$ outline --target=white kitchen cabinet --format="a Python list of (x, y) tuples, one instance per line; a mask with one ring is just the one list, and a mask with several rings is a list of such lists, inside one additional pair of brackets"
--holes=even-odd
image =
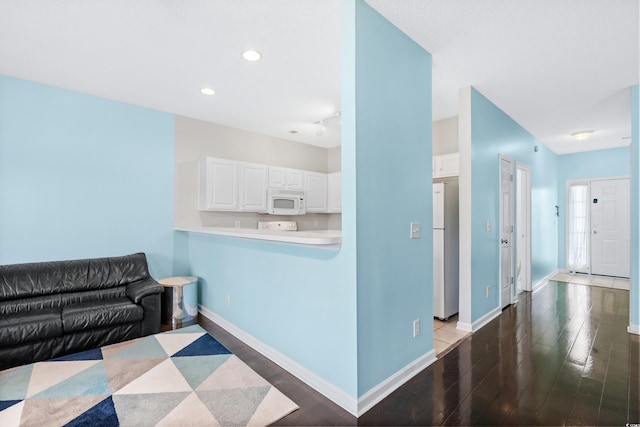
[(276, 188), (289, 189), (304, 190), (304, 171), (295, 169), (273, 167), (269, 167), (268, 176), (269, 188)]
[(433, 157), (433, 178), (439, 178), (448, 177), (459, 176), (459, 170), (460, 166), (459, 157), (459, 153), (451, 153), (453, 154), (439, 155)]
[(267, 207), (267, 200), (266, 196), (267, 192), (268, 170), (267, 166), (258, 164), (239, 162), (238, 168), (239, 170), (239, 211), (258, 212), (266, 211)]
[(341, 176), (341, 172), (335, 172), (327, 175), (327, 213), (341, 213), (341, 187), (342, 181)]
[(226, 211), (239, 209), (238, 196), (238, 162), (224, 159), (212, 158), (207, 158), (199, 161), (199, 192), (198, 209), (208, 211)]
[(306, 212), (318, 212), (327, 213), (327, 174), (315, 172), (304, 172), (305, 187), (306, 195)]

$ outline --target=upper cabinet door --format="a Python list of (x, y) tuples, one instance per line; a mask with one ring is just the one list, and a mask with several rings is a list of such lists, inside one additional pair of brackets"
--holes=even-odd
[(239, 206), (238, 201), (238, 162), (224, 159), (211, 158), (207, 158), (199, 162), (199, 210), (238, 210)]
[(289, 189), (304, 190), (304, 171), (294, 169), (274, 167), (268, 167), (268, 184), (269, 188), (276, 188)]
[(306, 208), (307, 212), (327, 212), (327, 175), (323, 173), (311, 172), (304, 172), (306, 196)]
[(437, 178), (459, 176), (459, 153), (453, 153), (444, 155), (434, 156), (433, 161), (433, 177)]
[(266, 195), (267, 191), (268, 172), (268, 168), (264, 165), (241, 162), (239, 163), (240, 189), (240, 210), (252, 212), (264, 212), (267, 208), (267, 199)]
[(300, 170), (289, 169), (287, 172), (287, 188), (292, 189), (303, 190), (305, 187), (304, 176), (305, 172)]
[(287, 184), (287, 170), (284, 168), (268, 167), (268, 186), (271, 188), (286, 188)]

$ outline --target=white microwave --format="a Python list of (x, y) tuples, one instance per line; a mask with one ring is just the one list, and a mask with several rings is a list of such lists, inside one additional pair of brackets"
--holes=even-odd
[(295, 190), (275, 189), (271, 188), (267, 190), (267, 209), (266, 213), (274, 215), (299, 215), (306, 214), (305, 199), (305, 192), (302, 190)]

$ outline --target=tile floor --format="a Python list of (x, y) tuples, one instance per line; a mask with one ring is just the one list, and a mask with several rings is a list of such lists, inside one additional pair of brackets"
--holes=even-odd
[(446, 321), (444, 321), (434, 318), (434, 347), (437, 357), (441, 357), (443, 356), (457, 345), (465, 338), (472, 334), (462, 331), (456, 329), (458, 318), (458, 314), (450, 318)]
[(550, 279), (555, 281), (578, 284), (626, 290), (630, 290), (630, 283), (629, 279), (625, 278), (591, 275), (576, 273), (558, 273)]

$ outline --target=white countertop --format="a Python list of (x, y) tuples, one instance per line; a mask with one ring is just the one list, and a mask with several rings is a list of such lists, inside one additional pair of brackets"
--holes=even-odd
[(342, 240), (342, 232), (339, 230), (315, 230), (293, 231), (283, 231), (263, 229), (257, 229), (226, 227), (188, 227), (176, 226), (175, 230), (193, 233), (214, 235), (258, 240), (262, 240), (297, 244), (324, 247), (335, 249), (339, 248)]

